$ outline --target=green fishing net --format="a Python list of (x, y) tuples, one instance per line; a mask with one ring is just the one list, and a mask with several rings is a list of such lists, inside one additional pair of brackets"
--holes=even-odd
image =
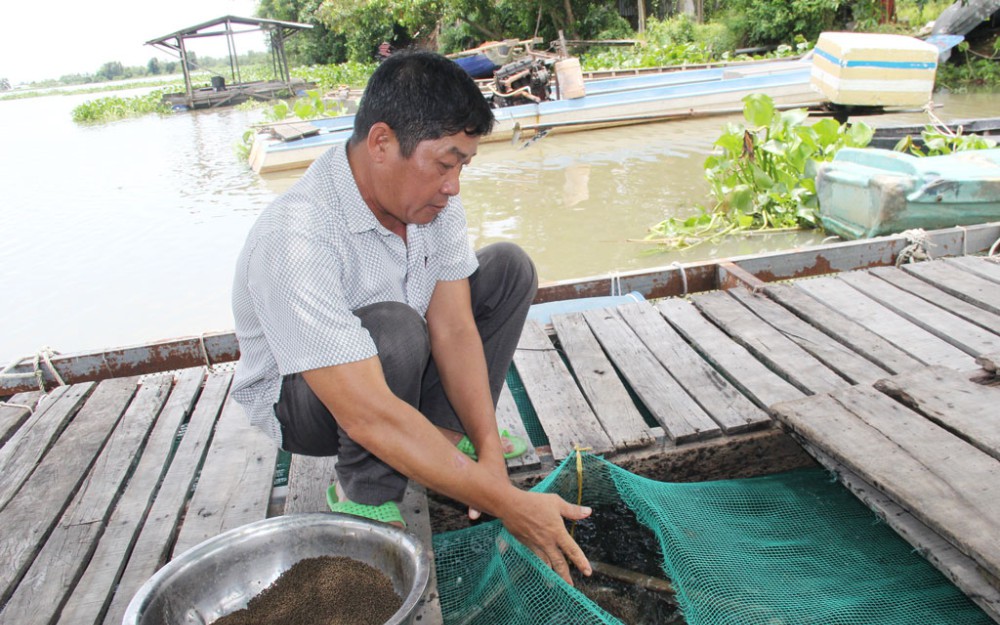
[[(597, 509), (626, 506), (655, 537), (662, 555), (661, 576), (672, 580), (681, 616), (688, 625), (985, 625), (993, 622), (959, 590), (823, 470), (807, 469), (759, 478), (695, 483), (658, 482), (634, 475), (593, 455), (582, 455), (582, 502)], [(434, 548), (442, 609), (446, 624), (481, 625), (600, 624), (621, 622), (577, 589), (566, 584), (494, 521), (434, 536)], [(578, 470), (572, 457), (532, 490), (557, 493), (572, 503), (577, 500)]]

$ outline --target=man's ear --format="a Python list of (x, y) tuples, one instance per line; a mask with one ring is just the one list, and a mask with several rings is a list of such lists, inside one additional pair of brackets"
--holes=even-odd
[(367, 137), (366, 146), (373, 161), (379, 163), (384, 162), (396, 140), (393, 130), (385, 122), (377, 122), (371, 126)]

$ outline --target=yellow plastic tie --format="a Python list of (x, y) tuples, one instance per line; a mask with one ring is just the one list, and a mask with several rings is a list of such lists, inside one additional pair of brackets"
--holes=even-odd
[[(579, 507), (582, 503), (583, 477), (583, 465), (581, 452), (586, 451), (590, 451), (592, 447), (581, 447), (575, 444), (574, 443), (574, 448), (576, 456), (576, 465), (578, 484), (578, 491), (577, 504)], [(575, 528), (578, 521), (574, 520), (571, 527), (571, 537), (575, 537)]]

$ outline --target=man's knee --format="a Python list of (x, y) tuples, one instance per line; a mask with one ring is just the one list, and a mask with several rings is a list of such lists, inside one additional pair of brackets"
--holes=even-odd
[(537, 288), (537, 273), (533, 262), (526, 252), (516, 244), (508, 242), (498, 242), (485, 247), (478, 251), (477, 256), (480, 262), (480, 270), (491, 275), (502, 284), (519, 287), (530, 291), (532, 298)]
[(425, 366), (430, 354), (430, 341), (425, 321), (420, 314), (408, 305), (398, 302), (382, 302), (363, 307), (355, 311), (355, 315), (360, 319), (362, 326), (366, 328), (374, 341), (384, 370), (411, 370), (419, 374)]

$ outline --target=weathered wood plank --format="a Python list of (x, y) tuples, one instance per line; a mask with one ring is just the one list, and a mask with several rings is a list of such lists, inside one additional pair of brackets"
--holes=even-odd
[(947, 541), (860, 477), (807, 442), (803, 442), (810, 454), (826, 468), (837, 475), (839, 480), (860, 500), (870, 508), (905, 540), (915, 547), (917, 551), (995, 620), (1000, 623), (1000, 591), (985, 579), (982, 571), (973, 560), (959, 551)]
[(777, 402), (803, 397), (804, 393), (773, 372), (746, 350), (702, 316), (690, 302), (682, 299), (665, 299), (656, 304), (658, 311), (698, 352), (734, 385), (761, 407), (766, 407)]
[(928, 262), (904, 265), (903, 269), (915, 276), (932, 284), (936, 287), (959, 298), (983, 308), (995, 314), (1000, 314), (1000, 292), (995, 283), (965, 271), (953, 265), (941, 262)]
[(514, 362), (529, 398), (549, 441), (555, 460), (560, 461), (573, 453), (575, 445), (592, 448), (596, 454), (613, 451), (614, 445), (607, 435), (546, 334), (536, 321), (528, 320), (522, 333), (514, 358)]
[(731, 295), (724, 290), (695, 296), (691, 299), (703, 314), (724, 330), (727, 334), (788, 381), (806, 393), (816, 393), (847, 387), (849, 383), (811, 355), (758, 317), (752, 314)]
[(319, 133), (320, 128), (309, 122), (305, 121), (301, 122), (290, 122), (275, 124), (270, 129), (281, 141), (285, 142), (315, 135)]
[(1000, 335), (984, 330), (938, 306), (865, 273), (854, 272), (841, 275), (842, 280), (875, 301), (930, 333), (963, 351), (973, 357), (985, 351), (1000, 350)]
[(0, 450), (0, 473), (4, 478), (0, 483), (0, 510), (13, 498), (81, 405), (94, 385), (85, 383), (55, 388), (52, 392)]
[(613, 308), (585, 311), (583, 315), (599, 341), (632, 389), (663, 428), (668, 438), (679, 444), (720, 435), (722, 430), (667, 371)]
[(211, 445), (198, 479), (197, 487), (187, 510), (173, 553), (174, 557), (203, 541), (229, 530), (265, 518), (273, 484), (278, 449), (275, 443), (261, 430), (251, 425), (242, 407), (231, 396), (226, 402), (219, 418)]
[(981, 385), (969, 380), (968, 375), (941, 367), (932, 367), (880, 380), (875, 387), (913, 409), (972, 445), (1000, 460), (1000, 388)]
[(0, 447), (2, 447), (25, 422), (34, 411), (34, 406), (41, 394), (40, 390), (16, 394), (5, 402), (0, 402)]
[(893, 500), (995, 576), (1000, 575), (1000, 463), (991, 457), (875, 390), (870, 388), (855, 387), (838, 393), (773, 406), (771, 411), (797, 435), (802, 437), (870, 483), (875, 484)]
[(443, 621), (440, 603), (440, 596), (437, 590), (436, 568), (434, 562), (432, 531), (426, 489), (410, 479), (400, 506), (401, 513), (406, 523), (407, 531), (417, 536), (428, 551), (431, 563), (430, 572), (430, 577), (426, 591), (415, 609), (414, 622), (423, 625), (441, 625)]
[(293, 454), (290, 461), (287, 493), (285, 503), (284, 514), (302, 513), (328, 511), (326, 492), (330, 485), (334, 483), (336, 476), (335, 471), (337, 456), (319, 457)]
[(135, 392), (136, 380), (132, 378), (108, 380), (100, 383), (72, 421), (66, 427), (20, 490), (0, 513), (0, 526), (4, 529), (0, 539), (0, 561), (6, 563), (0, 569), (0, 604), (5, 603), (80, 485)]
[(507, 460), (508, 470), (519, 471), (532, 470), (541, 466), (541, 462), (536, 449), (532, 443), (522, 420), (515, 400), (506, 382), (501, 390), (496, 409), (496, 416), (498, 427), (507, 430), (512, 434), (524, 440), (527, 444), (527, 448), (524, 454), (518, 457)]
[(666, 321), (650, 304), (644, 302), (619, 307), (618, 311), (663, 366), (728, 435), (771, 425), (771, 417), (741, 393), (721, 374), (709, 365)]
[(838, 341), (796, 316), (790, 311), (766, 296), (752, 293), (744, 289), (735, 289), (728, 292), (745, 306), (787, 338), (845, 379), (855, 384), (860, 383), (870, 384), (886, 375), (887, 371)]
[(616, 449), (620, 450), (647, 446), (655, 440), (648, 426), (617, 375), (614, 366), (608, 359), (581, 313), (573, 313), (552, 316), (553, 326), (579, 385)]
[(889, 372), (896, 373), (926, 366), (925, 364), (849, 317), (808, 295), (790, 284), (771, 284), (763, 289), (765, 294), (813, 326), (854, 350)]
[(944, 259), (944, 262), (960, 267), (964, 270), (991, 281), (1000, 285), (1000, 263), (989, 260), (983, 257), (971, 256), (958, 256)]
[(115, 501), (137, 460), (142, 446), (168, 395), (172, 381), (171, 376), (160, 376), (154, 380), (148, 380), (142, 385), (101, 452), (71, 504), (49, 536), (0, 614), (0, 622), (21, 623), (49, 623), (57, 614), (67, 595), (81, 576), (111, 513)]
[(208, 377), (182, 437), (179, 443), (134, 545), (103, 621), (105, 625), (119, 625), (130, 600), (145, 581), (169, 559), (178, 525), (186, 507), (189, 493), (208, 446), (215, 423), (220, 413), (232, 379), (232, 373), (211, 373)]
[(996, 334), (1000, 334), (1000, 316), (939, 289), (929, 283), (915, 277), (911, 274), (894, 267), (869, 269), (869, 273), (905, 291), (937, 305), (960, 317)]
[(970, 356), (862, 294), (839, 278), (817, 278), (796, 283), (795, 287), (801, 289), (825, 304), (840, 311), (927, 364), (947, 366), (962, 370), (975, 369), (975, 363)]
[(62, 625), (93, 625), (101, 622), (101, 616), (110, 601), (112, 593), (126, 564), (130, 552), (152, 503), (154, 494), (168, 466), (168, 459), (181, 424), (191, 413), (205, 376), (204, 367), (180, 371), (170, 395), (157, 420), (131, 477), (82, 576), (62, 610), (58, 623)]

